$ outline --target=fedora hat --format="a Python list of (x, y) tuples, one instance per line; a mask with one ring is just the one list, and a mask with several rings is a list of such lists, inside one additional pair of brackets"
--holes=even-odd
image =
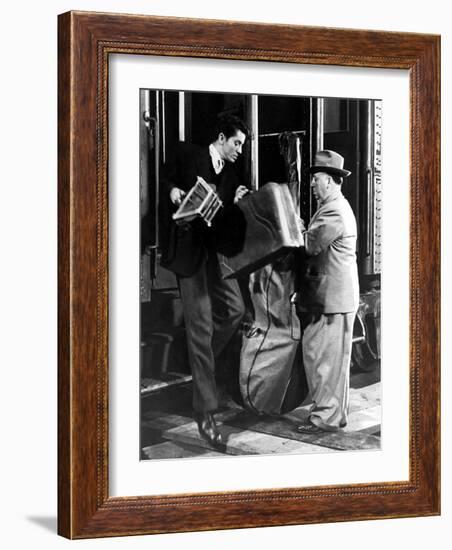
[(309, 169), (310, 173), (323, 172), (329, 174), (336, 175), (341, 177), (345, 177), (350, 176), (351, 172), (343, 169), (344, 159), (342, 156), (335, 152), (330, 150), (323, 150), (316, 153), (313, 166)]

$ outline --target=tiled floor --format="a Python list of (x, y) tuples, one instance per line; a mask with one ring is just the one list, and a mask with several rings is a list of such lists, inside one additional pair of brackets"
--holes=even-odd
[[(226, 454), (233, 455), (271, 454), (278, 453), (309, 453), (376, 449), (380, 448), (381, 418), (381, 397), (380, 373), (376, 371), (371, 373), (352, 373), (351, 379), (349, 424), (342, 432), (324, 432), (308, 435), (298, 433), (295, 428), (307, 415), (309, 404), (299, 407), (291, 412), (279, 417), (261, 417), (246, 411), (229, 398), (215, 417), (226, 442)], [(170, 399), (162, 399), (162, 389), (159, 395), (150, 393), (142, 400), (142, 433), (141, 444), (143, 460), (172, 458), (214, 456), (223, 454), (210, 448), (200, 437), (190, 412), (191, 390), (190, 383), (185, 383), (171, 387), (173, 393)]]

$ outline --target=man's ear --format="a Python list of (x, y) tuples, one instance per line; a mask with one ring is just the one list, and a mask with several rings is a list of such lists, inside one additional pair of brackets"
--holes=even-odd
[(223, 132), (220, 132), (218, 136), (218, 139), (220, 143), (224, 143), (226, 140), (226, 138)]

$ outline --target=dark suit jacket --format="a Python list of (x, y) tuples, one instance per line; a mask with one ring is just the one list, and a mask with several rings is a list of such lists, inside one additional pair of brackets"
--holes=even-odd
[[(162, 222), (161, 229), (162, 265), (181, 276), (189, 276), (194, 274), (198, 268), (208, 248), (216, 248), (224, 232), (225, 220), (230, 212), (234, 210), (233, 202), (236, 190), (240, 183), (233, 165), (227, 162), (218, 177), (214, 171), (208, 145), (204, 147), (184, 143), (180, 143), (173, 158), (166, 163), (162, 176), (161, 216)], [(224, 207), (219, 212), (214, 219), (212, 227), (208, 228), (203, 220), (196, 220), (188, 224), (178, 225), (172, 220), (172, 215), (176, 209), (169, 197), (170, 192), (173, 187), (177, 187), (187, 192), (194, 186), (199, 175), (208, 183), (215, 183), (217, 187), (216, 191), (223, 202)]]

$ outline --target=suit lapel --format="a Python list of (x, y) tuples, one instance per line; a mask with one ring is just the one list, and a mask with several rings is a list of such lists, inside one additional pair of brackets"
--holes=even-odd
[(208, 183), (211, 178), (211, 169), (212, 163), (208, 148), (207, 147), (203, 147), (198, 149), (196, 156), (196, 168), (198, 172), (197, 175), (203, 177)]
[(217, 191), (219, 195), (224, 202), (232, 202), (237, 184), (237, 182), (233, 166), (230, 163), (226, 162), (218, 178), (215, 177), (215, 173), (213, 167), (211, 158), (208, 147), (200, 147), (196, 152), (195, 163), (196, 175), (204, 178), (207, 183), (216, 183), (217, 187)]

